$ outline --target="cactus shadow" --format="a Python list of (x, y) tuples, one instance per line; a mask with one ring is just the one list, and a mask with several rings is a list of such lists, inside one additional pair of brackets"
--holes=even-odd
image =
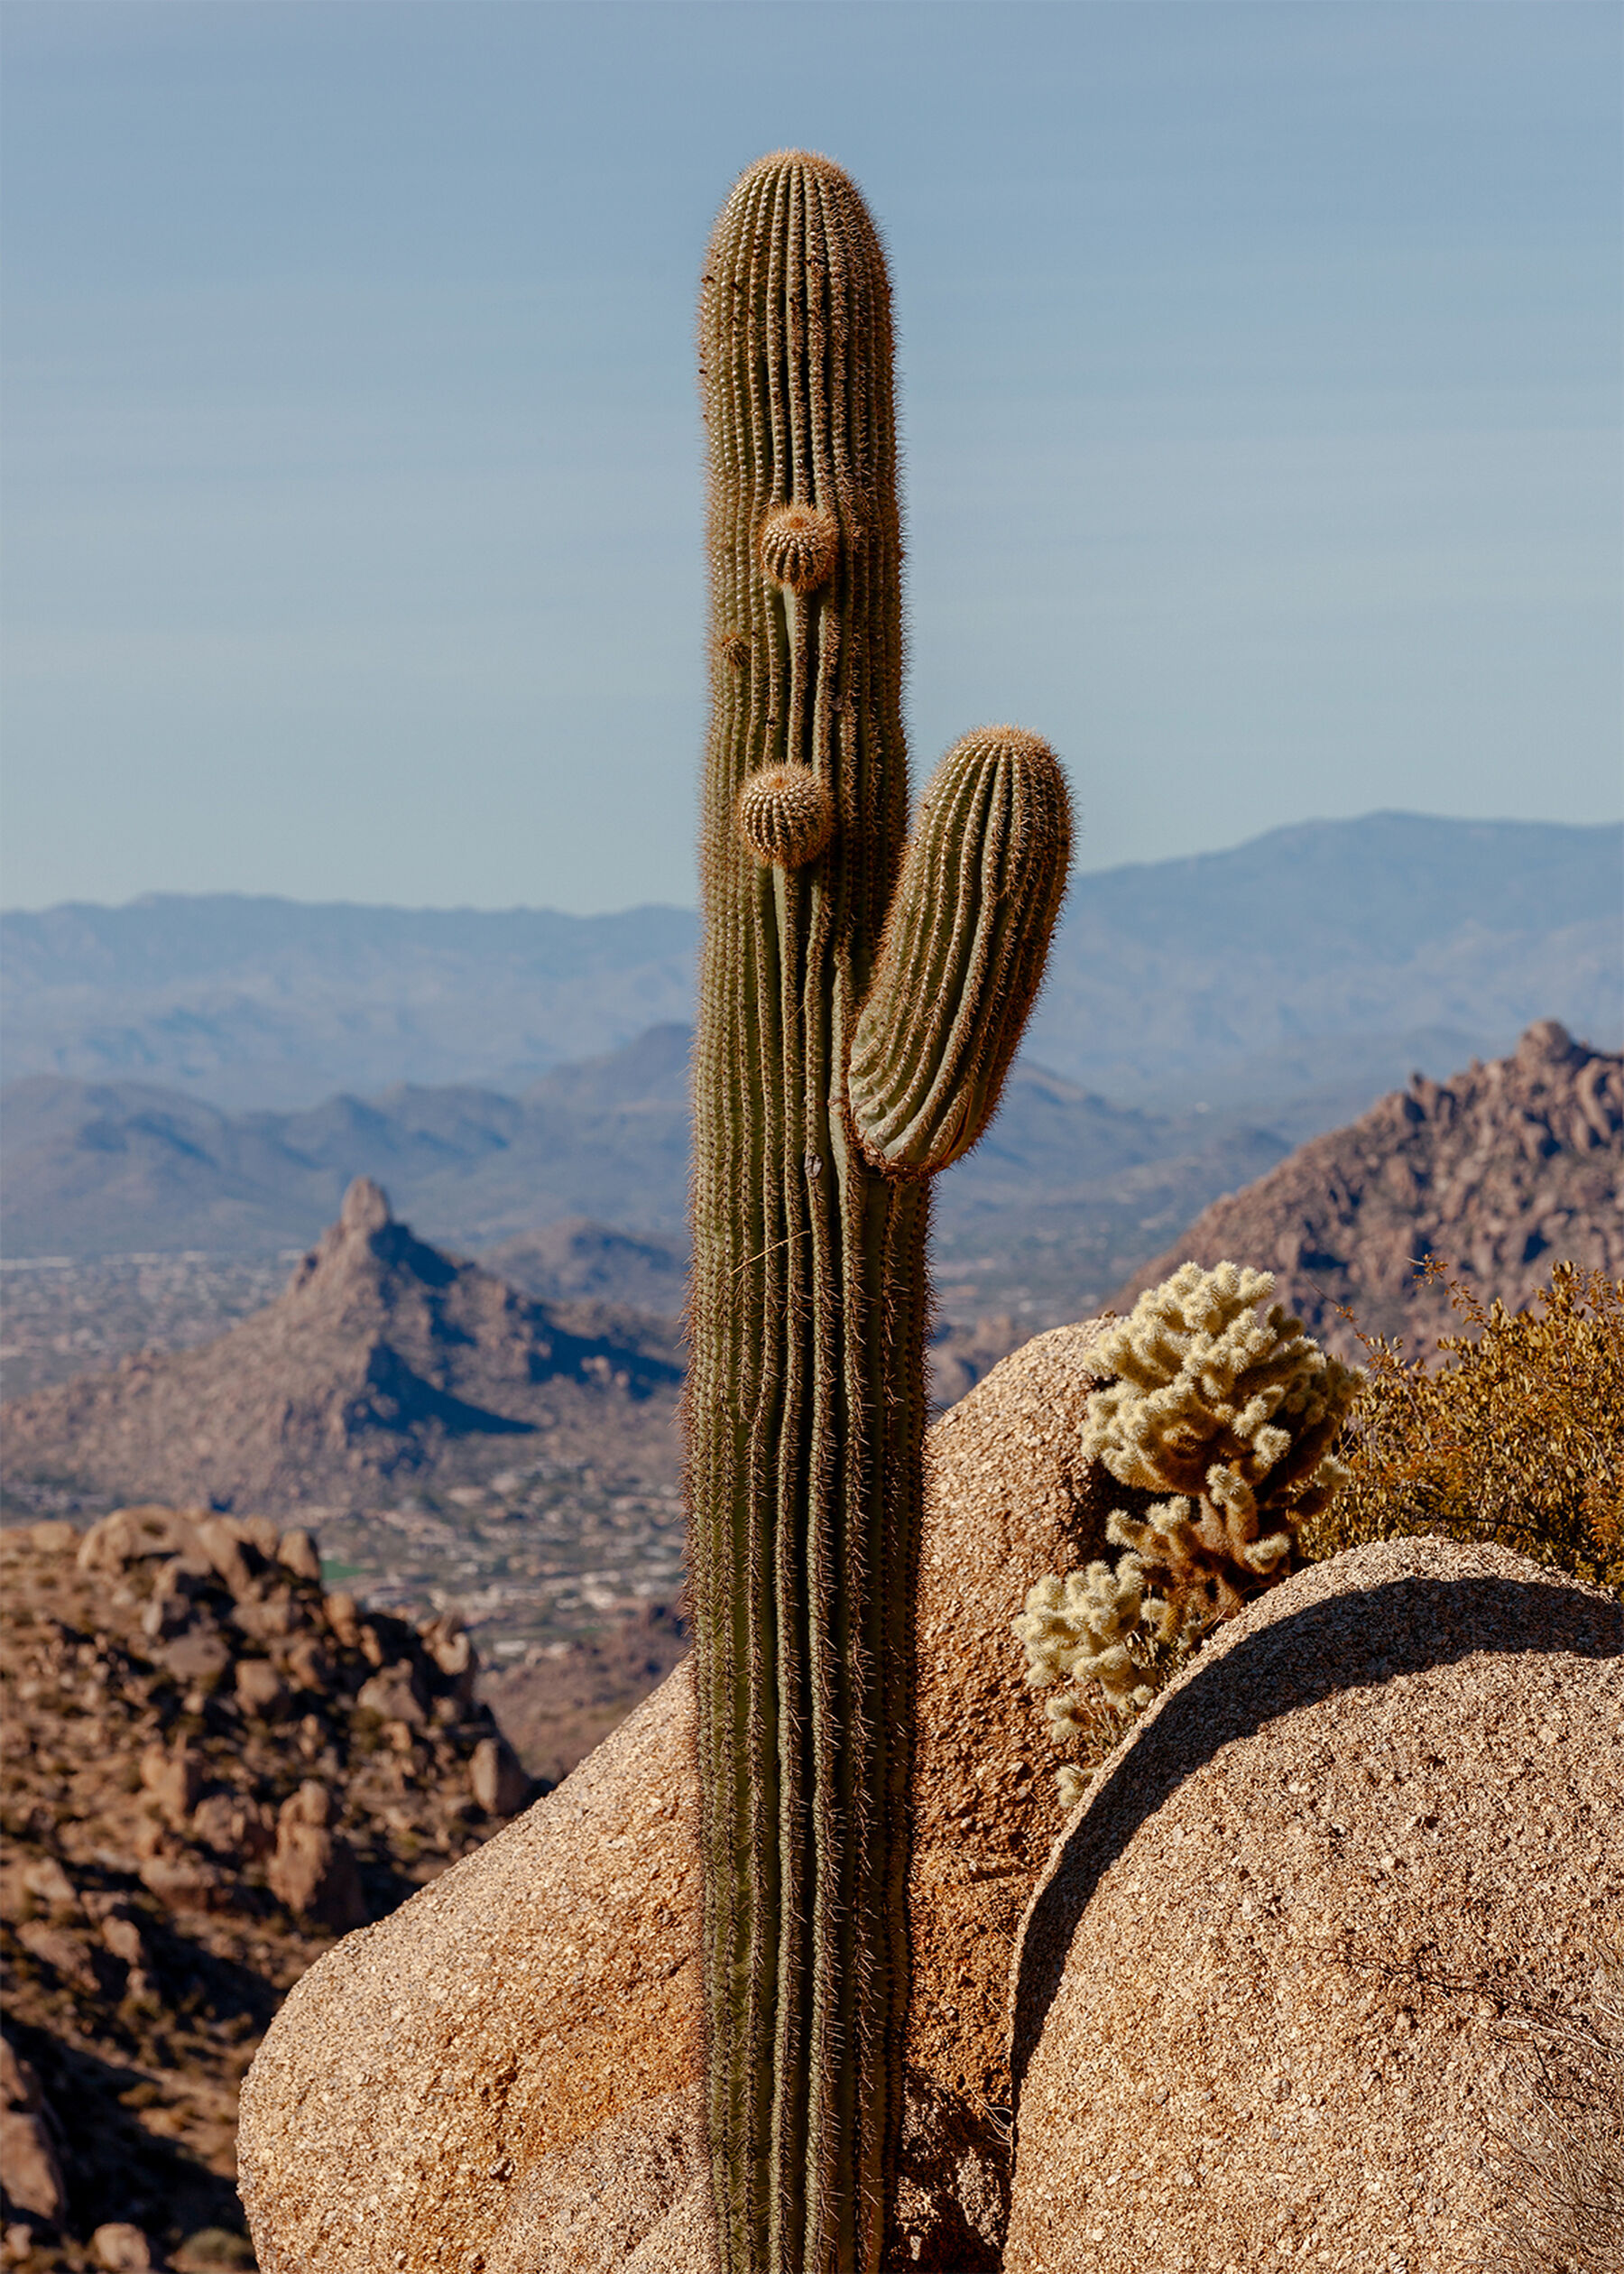
[(1410, 1576), (1315, 1604), (1272, 1622), (1195, 1665), (1177, 1688), (1162, 1694), (1136, 1726), (1062, 1843), (1029, 1911), (1020, 1939), (1011, 2000), (1010, 2081), (1017, 2100), (1062, 1978), (1075, 1927), (1102, 1877), (1142, 1826), (1191, 1775), (1232, 1742), (1252, 1736), (1276, 1718), (1350, 1689), (1373, 1686), (1483, 1652), (1554, 1652), (1593, 1659), (1624, 1657), (1624, 1607), (1536, 1581), (1485, 1576), (1445, 1579)]

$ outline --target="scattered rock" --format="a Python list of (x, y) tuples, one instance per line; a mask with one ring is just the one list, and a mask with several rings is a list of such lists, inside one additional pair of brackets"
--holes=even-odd
[(364, 1923), (368, 1913), (355, 1854), (347, 1841), (329, 1829), (332, 1797), (321, 1784), (308, 1780), (282, 1807), (279, 1816), (275, 1848), (267, 1873), (271, 1890), (286, 1908), (341, 1933)]
[(426, 1690), (416, 1668), (403, 1661), (385, 1667), (364, 1683), (355, 1701), (361, 1710), (377, 1715), (381, 1720), (404, 1723), (410, 1727), (422, 1727), (426, 1718)]
[(97, 2266), (109, 2270), (109, 2274), (148, 2274), (155, 2263), (148, 2236), (138, 2227), (126, 2222), (115, 2222), (97, 2226), (91, 2238), (92, 2253)]
[(465, 1631), (459, 1615), (453, 1610), (424, 1622), (420, 1628), (420, 1638), (423, 1647), (441, 1674), (457, 1685), (457, 1695), (464, 1702), (471, 1699), (477, 1662), (471, 1637)]
[[(196, 1523), (191, 1517), (166, 1505), (143, 1504), (116, 1510), (84, 1534), (78, 1548), (78, 1569), (118, 1577), (129, 1564), (155, 1556), (178, 1556), (197, 1545)], [(42, 1546), (38, 1537), (41, 1527), (34, 1527), (34, 1545)], [(54, 1553), (54, 1548), (42, 1548), (42, 1552)]]
[(531, 1798), (531, 1785), (508, 1743), (497, 1736), (483, 1740), (474, 1752), (469, 1768), (472, 1791), (481, 1809), (488, 1815), (509, 1816), (516, 1815)]
[(221, 1517), (200, 1521), (196, 1529), (198, 1544), (235, 1602), (249, 1595), (256, 1576), (263, 1566), (258, 1548), (246, 1536), (244, 1527)]
[(1170, 2274), (1294, 2259), (1347, 2269), (1456, 2264), (1496, 2207), (1477, 2154), (1506, 2091), (1506, 2020), (1540, 2002), (1582, 2003), (1591, 1929), (1624, 1901), (1618, 1798), (1624, 1786), (1624, 1613), (1615, 1599), (1500, 1549), (1422, 1538), (1370, 1545), (1296, 1575), (1221, 1631), (1150, 1707), (1099, 1775), (1056, 1849), (1024, 1923), (1012, 2006), (1018, 2138), (1007, 2274)]
[(19, 1944), (37, 1961), (51, 1969), (63, 1984), (95, 1997), (100, 1986), (91, 1960), (88, 1945), (83, 1937), (62, 1927), (31, 1919), (20, 1922), (15, 1930)]
[(303, 1528), (295, 1527), (284, 1533), (278, 1543), (277, 1559), (295, 1576), (319, 1585), (322, 1575), (319, 1554), (310, 1533)]
[(22, 1881), (28, 1891), (52, 1909), (75, 1909), (78, 1908), (78, 1895), (73, 1884), (59, 1861), (54, 1856), (42, 1858), (24, 1868)]
[(138, 1924), (125, 1911), (108, 1915), (101, 1924), (102, 1941), (111, 1954), (127, 1966), (145, 1969), (148, 1955)]
[(322, 1695), (329, 1691), (334, 1684), (336, 1669), (333, 1659), (315, 1637), (308, 1635), (295, 1641), (288, 1651), (286, 1660), (287, 1674), (300, 1691)]
[(5, 2195), (9, 2206), (54, 2223), (60, 2218), (66, 2205), (66, 2194), (60, 2168), (45, 2119), (42, 2113), (6, 2110), (0, 2112), (0, 2171), (4, 2176)]
[(355, 1597), (344, 1590), (331, 1592), (325, 1599), (324, 1610), (327, 1622), (340, 1647), (346, 1650), (358, 1650), (360, 1643), (359, 1612)]
[(0, 2035), (0, 2178), (10, 2207), (53, 2223), (60, 2217), (66, 2204), (66, 2191), (53, 2139), (51, 2122), (35, 2071), (20, 2058), (9, 2038)]
[(239, 1890), (234, 1875), (192, 1853), (178, 1853), (160, 1851), (140, 1861), (137, 1872), (142, 1884), (169, 1909), (180, 1913), (230, 1909)]
[(166, 1820), (177, 1827), (188, 1818), (196, 1806), (201, 1791), (203, 1770), (200, 1756), (190, 1748), (172, 1752), (160, 1743), (146, 1747), (140, 1759), (140, 1779)]
[(237, 1661), (235, 1671), (235, 1694), (245, 1711), (265, 1720), (276, 1719), (285, 1713), (291, 1702), (289, 1693), (275, 1667), (266, 1659), (244, 1659)]
[(175, 1681), (186, 1687), (212, 1690), (218, 1685), (231, 1663), (231, 1647), (220, 1631), (213, 1626), (193, 1626), (157, 1654), (160, 1661)]
[(263, 1805), (238, 1793), (219, 1790), (200, 1800), (192, 1815), (190, 1828), (193, 1837), (217, 1856), (245, 1863), (270, 1854), (275, 1845), (274, 1823)]
[[(365, 1621), (381, 1662), (406, 1670), (428, 1707), (420, 1725), (381, 1724), (357, 1696), (376, 1670), (344, 1615), (329, 1618), (318, 1580), (283, 1560), (275, 1527), (237, 1518), (214, 1560), (202, 1550), (203, 1512), (152, 1506), (122, 1511), (84, 1537), (57, 1524), (0, 1530), (0, 1966), (11, 2048), (0, 2147), (14, 2226), (30, 2235), (28, 2264), (84, 2269), (97, 2224), (130, 2224), (187, 2274), (251, 2265), (234, 2188), (235, 2095), (242, 2067), (282, 1992), (344, 1928), (383, 1915), (476, 1844), (488, 1821), (470, 1794), (472, 1757), (498, 1735), (490, 1710), (472, 1696), (477, 1654), (440, 1621), (429, 1635), (381, 1612)], [(196, 1633), (210, 1641), (213, 1683), (178, 1682), (169, 1654)], [(272, 1724), (257, 1709), (297, 1679), (304, 1712)]]

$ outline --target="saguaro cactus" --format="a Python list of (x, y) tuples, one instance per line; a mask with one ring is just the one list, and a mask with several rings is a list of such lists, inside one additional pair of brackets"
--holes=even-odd
[(762, 159), (739, 180), (716, 226), (703, 285), (700, 359), (708, 439), (713, 697), (701, 840), (706, 929), (695, 1070), (694, 1253), (687, 1421), (705, 1868), (709, 2147), (724, 2274), (871, 2274), (878, 2265), (900, 2132), (908, 1977), (906, 1882), (912, 1676), (910, 1610), (921, 1510), (927, 1176), (967, 1151), (987, 1124), (1038, 984), (1069, 862), (1070, 815), (1059, 765), (1037, 738), (1001, 726), (968, 737), (942, 763), (907, 847), (900, 580), (888, 277), (875, 228), (853, 182), (826, 159), (792, 152)]

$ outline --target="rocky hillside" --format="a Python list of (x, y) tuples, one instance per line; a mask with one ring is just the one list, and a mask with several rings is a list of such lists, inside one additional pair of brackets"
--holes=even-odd
[(583, 1300), (608, 1301), (672, 1317), (680, 1315), (687, 1294), (687, 1241), (630, 1234), (576, 1215), (513, 1235), (483, 1253), (481, 1261), (525, 1293), (542, 1301)]
[(1413, 1351), (1459, 1327), (1443, 1286), (1416, 1279), (1416, 1264), (1430, 1252), (1441, 1257), (1450, 1276), (1468, 1276), (1481, 1299), (1521, 1308), (1561, 1259), (1624, 1275), (1624, 1057), (1590, 1049), (1549, 1019), (1529, 1028), (1510, 1058), (1472, 1067), (1442, 1084), (1417, 1077), (1347, 1128), (1313, 1140), (1253, 1184), (1212, 1205), (1166, 1253), (1140, 1270), (1112, 1299), (1119, 1311), (1190, 1258), (1209, 1268), (1227, 1258), (1275, 1271), (1281, 1296), (1328, 1345), (1353, 1355), (1358, 1345), (1338, 1307), (1347, 1307), (1365, 1331), (1403, 1336)]
[(302, 1530), (152, 1507), (117, 1511), (84, 1535), (52, 1521), (0, 1534), (0, 1683), (5, 1771), (0, 1938), (6, 2020), (0, 2067), (6, 2261), (33, 2268), (171, 2264), (186, 2274), (252, 2263), (233, 2185), (236, 2086), (281, 1995), (339, 1933), (384, 1915), (525, 1804), (533, 1790), (474, 1688), (478, 1661), (452, 1617), (414, 1627), (322, 1590), (315, 1546)]
[(594, 1305), (547, 1305), (527, 1299), (492, 1273), (428, 1246), (393, 1218), (383, 1190), (363, 1178), (347, 1192), (340, 1218), (299, 1265), (280, 1299), (204, 1347), (166, 1355), (127, 1355), (115, 1371), (60, 1383), (7, 1409), (4, 1476), (14, 1497), (51, 1480), (118, 1494), (287, 1511), (328, 1500), (364, 1505), (427, 1465), (475, 1476), (527, 1447), (561, 1458), (599, 1452), (607, 1439), (641, 1454), (651, 1470), (675, 1460), (672, 1414), (680, 1363), (670, 1326), (636, 1313)]

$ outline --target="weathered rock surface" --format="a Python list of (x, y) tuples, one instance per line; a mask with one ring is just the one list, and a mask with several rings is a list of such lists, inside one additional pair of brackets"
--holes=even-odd
[(1143, 1266), (1112, 1299), (1121, 1311), (1189, 1259), (1209, 1269), (1228, 1259), (1277, 1272), (1279, 1296), (1328, 1346), (1356, 1357), (1357, 1343), (1336, 1307), (1349, 1306), (1365, 1332), (1404, 1336), (1412, 1349), (1427, 1349), (1439, 1335), (1460, 1330), (1443, 1287), (1416, 1280), (1415, 1263), (1430, 1250), (1442, 1257), (1451, 1276), (1468, 1275), (1483, 1299), (1523, 1308), (1559, 1260), (1624, 1274), (1624, 1057), (1590, 1049), (1549, 1019), (1528, 1028), (1511, 1058), (1470, 1068), (1443, 1086), (1419, 1076), (1344, 1129), (1313, 1139), (1255, 1182), (1210, 1206), (1161, 1257)]
[(1004, 2022), (1009, 1964), (1022, 1909), (1062, 1819), (1053, 1772), (1057, 1761), (1041, 1710), (1024, 1686), (1025, 1654), (1010, 1630), (1034, 1580), (1105, 1553), (1104, 1524), (1112, 1507), (1141, 1508), (1147, 1496), (1128, 1491), (1077, 1453), (1086, 1400), (1097, 1382), (1086, 1362), (1098, 1321), (1043, 1334), (1006, 1360), (927, 1433), (927, 1501), (917, 1619), (918, 1701), (909, 1921), (916, 1965), (907, 2058), (921, 2075), (978, 2110), (1001, 2110), (1009, 2102)]
[(55, 2124), (32, 2066), (18, 2056), (9, 2038), (0, 2036), (0, 2183), (7, 2207), (54, 2223), (66, 2206), (66, 2192), (57, 2147)]
[(368, 1179), (355, 1180), (339, 1219), (297, 1267), (280, 1299), (200, 1349), (127, 1355), (114, 1372), (88, 1374), (16, 1400), (6, 1409), (5, 1477), (22, 1484), (49, 1477), (125, 1493), (288, 1511), (302, 1502), (374, 1498), (383, 1481), (421, 1469), (457, 1447), (491, 1449), (542, 1432), (551, 1451), (587, 1447), (608, 1428), (657, 1467), (670, 1465), (678, 1354), (670, 1325), (633, 1314), (538, 1304), (488, 1271), (439, 1253), (393, 1219), (384, 1193)]
[[(498, 2263), (504, 2227), (531, 2227), (558, 2158), (646, 2103), (623, 2154), (605, 2142), (596, 2217), (657, 2218), (670, 2148), (671, 2100), (699, 2075), (697, 1943), (698, 1885), (691, 1684), (683, 1667), (558, 1789), (389, 1920), (349, 1938), (309, 1974), (287, 2002), (244, 2091), (239, 2147), (242, 2191), (265, 2274), (300, 2268), (369, 2270)], [(614, 2197), (632, 2191), (630, 2214)]]
[[(649, 2274), (702, 2266), (707, 2193), (698, 2168), (699, 1887), (690, 1679), (685, 1664), (553, 1794), (391, 1919), (340, 1945), (300, 1984), (265, 2041), (245, 2096), (241, 2143), (245, 2191), (266, 2274), (343, 2265), (348, 2274), (472, 2263), (483, 2252), (485, 2274), (579, 2266)], [(1006, 1361), (929, 1433), (927, 1526), (919, 1587), (920, 1741), (915, 1772), (916, 1852), (910, 1899), (917, 1964), (896, 2264), (959, 2269), (995, 2268), (1006, 2186), (1004, 2019), (1010, 1953), (1026, 1897), (1061, 1821), (1042, 1719), (1021, 1684), (1022, 1655), (1009, 1629), (1032, 1578), (1098, 1551), (1108, 1508), (1131, 1497), (1076, 1459), (1093, 1326), (1056, 1329)]]
[(1624, 1614), (1616, 1600), (1496, 1548), (1420, 1539), (1371, 1545), (1297, 1575), (1221, 1632), (1158, 1699), (1100, 1774), (1055, 1852), (1024, 1925), (1012, 2008), (1018, 2131), (1006, 2274), (1197, 2274), (1297, 2264), (1430, 2274), (1467, 2263), (1500, 2207), (1479, 2162), (1488, 2121), (1503, 2112), (1517, 2016), (1546, 2002), (1582, 2010), (1594, 1971), (1592, 1932), (1624, 1902)]

